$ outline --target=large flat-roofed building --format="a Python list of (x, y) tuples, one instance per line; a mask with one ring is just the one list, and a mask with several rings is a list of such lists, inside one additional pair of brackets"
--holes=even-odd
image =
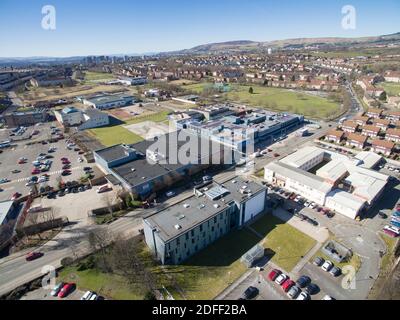
[(46, 109), (32, 109), (34, 110), (20, 112), (16, 111), (17, 112), (7, 113), (2, 116), (5, 123), (8, 127), (31, 126), (39, 123), (43, 123), (48, 121), (49, 115)]
[(179, 128), (186, 128), (194, 132), (198, 135), (225, 145), (240, 152), (245, 152), (250, 144), (255, 144), (260, 142), (267, 143), (272, 143), (302, 126), (304, 122), (304, 117), (300, 115), (268, 112), (264, 110), (253, 110), (251, 113), (240, 116), (233, 116), (235, 115), (225, 116), (216, 120), (204, 122), (192, 121), (184, 121), (177, 124)]
[(144, 231), (147, 244), (158, 259), (164, 264), (178, 264), (184, 261), (234, 229), (239, 228), (264, 211), (266, 198), (266, 187), (253, 182), (245, 181), (240, 178), (235, 178), (222, 184), (212, 183), (194, 190), (194, 196), (164, 210), (144, 218)]
[(110, 109), (123, 107), (128, 106), (139, 101), (139, 100), (132, 96), (127, 94), (105, 94), (107, 95), (102, 95), (82, 100), (84, 104), (100, 110), (106, 110)]
[(177, 151), (182, 153), (183, 147), (187, 145), (186, 141), (181, 141), (177, 140), (171, 141), (170, 137), (175, 135), (175, 133), (171, 133), (163, 136), (166, 146), (165, 150), (158, 149), (158, 142), (160, 137), (138, 143), (130, 146), (118, 145), (95, 151), (94, 156), (96, 162), (102, 171), (108, 175), (110, 175), (122, 185), (124, 189), (135, 195), (145, 198), (155, 192), (160, 191), (184, 179), (190, 179), (191, 176), (212, 166), (224, 165), (225, 161), (223, 148), (218, 144), (204, 139), (200, 139), (192, 134), (194, 146), (190, 153), (186, 153), (186, 159), (178, 159)]
[(109, 115), (96, 109), (88, 108), (84, 110), (81, 110), (74, 107), (66, 107), (60, 111), (55, 111), (54, 113), (56, 118), (59, 123), (66, 127), (74, 126), (78, 127), (79, 130), (83, 130), (100, 127), (109, 125)]
[[(294, 153), (279, 161), (268, 164), (264, 169), (264, 176), (265, 180), (297, 194), (322, 206), (325, 206), (349, 217), (354, 218), (362, 213), (364, 209), (372, 206), (378, 199), (382, 193), (388, 181), (388, 176), (372, 170), (381, 160), (381, 157), (371, 152), (365, 152), (354, 158), (350, 158), (346, 156), (330, 151), (314, 147), (306, 147)], [(351, 209), (345, 210), (347, 198), (352, 204)]]

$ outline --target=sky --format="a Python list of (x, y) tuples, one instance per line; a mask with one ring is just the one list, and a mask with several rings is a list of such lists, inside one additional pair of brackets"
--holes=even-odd
[[(0, 0), (0, 57), (17, 57), (50, 56), (58, 57), (113, 54), (127, 54), (171, 51), (185, 49), (203, 44), (239, 40), (265, 41), (309, 37), (354, 37), (380, 35), (400, 32), (400, 0), (331, 0), (327, 1), (315, 0), (155, 0), (79, 0), (49, 0), (45, 1), (33, 0)], [(342, 29), (342, 7), (350, 4), (356, 8), (356, 29)], [(42, 7), (46, 5), (52, 5), (55, 9), (55, 30), (42, 29)]]

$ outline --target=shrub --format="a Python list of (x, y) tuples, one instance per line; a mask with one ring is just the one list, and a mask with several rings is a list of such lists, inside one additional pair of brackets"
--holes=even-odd
[(73, 259), (70, 257), (65, 257), (67, 258), (63, 258), (60, 263), (61, 263), (62, 268), (63, 267), (67, 267), (72, 265), (73, 263)]

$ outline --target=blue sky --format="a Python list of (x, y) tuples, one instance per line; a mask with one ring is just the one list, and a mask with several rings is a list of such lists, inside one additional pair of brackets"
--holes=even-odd
[[(377, 35), (400, 32), (400, 0), (331, 0), (327, 1), (315, 0), (188, 0), (114, 0), (110, 1), (80, 0), (49, 0), (45, 1), (31, 0), (0, 0), (0, 57), (97, 55), (102, 54), (135, 53), (167, 51), (189, 48), (202, 44), (235, 40), (247, 40), (264, 41), (303, 37), (319, 37), (340, 36), (347, 37)], [(357, 9), (357, 27), (354, 31), (341, 29), (341, 8), (349, 3)], [(53, 5), (56, 9), (56, 30), (52, 31), (42, 29), (41, 24), (42, 16), (41, 10), (44, 5)]]

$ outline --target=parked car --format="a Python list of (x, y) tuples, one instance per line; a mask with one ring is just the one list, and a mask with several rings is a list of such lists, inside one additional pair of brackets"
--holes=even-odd
[(294, 280), (288, 279), (281, 285), (284, 291), (284, 292), (288, 292), (295, 284)]
[(58, 295), (61, 290), (65, 285), (65, 284), (66, 283), (62, 282), (58, 284), (57, 284), (52, 290), (50, 294), (50, 295), (54, 297), (58, 296)]
[(315, 284), (312, 283), (310, 284), (305, 288), (307, 289), (305, 289), (308, 294), (313, 295), (317, 294), (320, 290), (318, 286)]
[(326, 295), (320, 300), (337, 300), (332, 297), (328, 295)]
[(64, 298), (74, 290), (76, 286), (74, 283), (68, 283), (64, 285), (64, 286), (60, 291), (58, 295), (59, 298)]
[(328, 260), (321, 266), (322, 270), (323, 270), (327, 272), (329, 272), (334, 266), (334, 264), (330, 261)]
[(31, 252), (26, 255), (26, 261), (31, 261), (41, 258), (44, 254), (41, 252)]
[(311, 283), (311, 278), (305, 275), (302, 276), (296, 281), (297, 285), (301, 288), (305, 288), (307, 285)]
[(341, 275), (342, 273), (342, 272), (341, 268), (340, 268), (336, 266), (334, 266), (329, 272), (332, 276), (337, 277)]
[(380, 211), (378, 214), (378, 216), (382, 219), (387, 219), (388, 218), (387, 214), (383, 213), (385, 212)]
[(268, 275), (268, 279), (271, 281), (275, 281), (278, 276), (282, 274), (282, 272), (281, 271), (277, 269), (273, 269)]
[(96, 293), (90, 292), (92, 291), (88, 291), (79, 299), (82, 300), (88, 300)]
[(169, 191), (166, 193), (166, 197), (170, 197), (168, 198), (173, 197), (177, 194), (173, 191)]
[(243, 295), (244, 299), (248, 300), (256, 297), (259, 293), (259, 289), (255, 287), (251, 286), (248, 288), (247, 288)]
[(20, 173), (21, 171), (22, 170), (15, 169), (11, 171), (11, 173), (16, 174)]
[(275, 284), (276, 283), (280, 285), (282, 285), (289, 277), (285, 274), (281, 273), (275, 280)]
[(6, 178), (2, 178), (1, 180), (0, 178), (0, 184), (2, 184), (10, 182), (10, 180)]
[(22, 196), (22, 194), (18, 192), (16, 192), (12, 195), (11, 199), (12, 201), (16, 200)]
[(295, 285), (293, 285), (289, 290), (287, 293), (287, 296), (292, 299), (296, 299), (301, 292), (301, 289)]
[(325, 263), (325, 260), (321, 257), (316, 257), (313, 262), (313, 264), (320, 267), (321, 266)]
[(301, 292), (297, 298), (296, 300), (309, 300), (311, 299), (309, 294), (306, 292)]

